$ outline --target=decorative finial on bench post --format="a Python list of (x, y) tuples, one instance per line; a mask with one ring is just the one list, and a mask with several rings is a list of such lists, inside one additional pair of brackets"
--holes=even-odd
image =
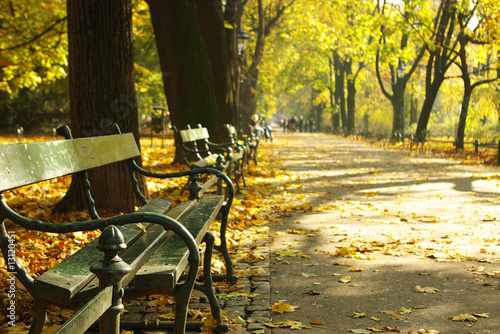
[(127, 247), (124, 241), (123, 235), (117, 227), (111, 225), (104, 230), (99, 238), (97, 248), (104, 253), (104, 257), (97, 263), (91, 266), (90, 271), (96, 274), (99, 279), (100, 289), (113, 285), (113, 297), (112, 306), (99, 318), (99, 333), (114, 333), (118, 334), (120, 331), (120, 313), (124, 308), (122, 301), (123, 294), (122, 283), (122, 279), (132, 270), (130, 266), (119, 257), (118, 253)]
[(186, 187), (186, 188), (189, 192), (189, 199), (192, 200), (199, 200), (200, 198), (199, 193), (203, 188), (203, 186), (198, 182), (201, 178), (200, 174), (193, 174), (189, 176), (189, 182)]
[[(216, 169), (222, 172), (224, 172), (225, 168), (225, 161), (226, 161), (223, 155), (219, 154), (217, 157), (216, 162)], [(217, 193), (218, 195), (222, 195), (223, 193), (223, 182), (221, 178), (218, 178), (217, 185)]]

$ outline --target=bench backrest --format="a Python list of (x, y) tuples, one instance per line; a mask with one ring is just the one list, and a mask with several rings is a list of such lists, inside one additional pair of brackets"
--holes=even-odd
[[(182, 130), (178, 131), (174, 126), (174, 131), (177, 132), (179, 138), (183, 147), (183, 154), (185, 161), (189, 166), (192, 161), (201, 160), (208, 156), (212, 156), (209, 145), (209, 136), (208, 129), (200, 125), (196, 128), (191, 128), (189, 124), (187, 129)], [(187, 148), (189, 152), (185, 152)]]
[(0, 145), (0, 192), (11, 189), (50, 179), (91, 169), (97, 167), (139, 156), (140, 152), (132, 133), (87, 138), (71, 139), (47, 142), (37, 142), (21, 144)]
[(209, 134), (207, 129), (203, 127), (199, 127), (199, 128), (180, 130), (180, 134), (184, 143), (193, 142), (200, 140), (208, 140), (209, 138)]

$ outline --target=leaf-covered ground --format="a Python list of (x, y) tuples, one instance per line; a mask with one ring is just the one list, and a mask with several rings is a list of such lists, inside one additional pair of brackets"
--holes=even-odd
[(292, 181), (282, 186), (285, 205), (275, 209), (270, 217), (280, 217), (280, 223), (271, 224), (272, 260), (271, 301), (282, 304), (279, 310), (292, 306), (292, 311), (275, 312), (272, 323), (273, 333), (285, 333), (292, 327), (313, 328), (313, 332), (336, 330), (341, 333), (369, 333), (382, 332), (421, 333), (494, 333), (500, 328), (497, 298), (499, 293), (500, 217), (500, 176), (498, 166), (486, 164), (472, 153), (453, 154), (438, 148), (409, 151), (384, 145), (371, 145), (364, 142), (315, 134), (295, 134), (291, 143), (288, 135), (279, 137), (288, 144), (269, 147), (269, 156), (280, 157), (279, 166), (293, 173)]
[[(247, 171), (247, 186), (235, 201), (230, 219), (229, 241), (234, 260), (257, 264), (268, 257), (258, 252), (240, 251), (240, 244), (252, 244), (252, 249), (257, 251), (262, 244), (261, 237), (270, 233), (273, 242), (272, 253), (273, 320), (266, 325), (277, 332), (308, 328), (366, 333), (389, 331), (439, 333), (440, 327), (428, 327), (422, 320), (440, 313), (439, 321), (445, 329), (452, 323), (461, 323), (457, 333), (472, 332), (483, 323), (487, 331), (494, 315), (479, 308), (467, 309), (469, 295), (476, 296), (473, 289), (497, 295), (499, 268), (495, 267), (498, 257), (500, 238), (498, 202), (500, 192), (498, 167), (476, 170), (478, 164), (496, 159), (486, 153), (479, 157), (470, 152), (457, 155), (443, 147), (427, 145), (423, 150), (405, 151), (400, 146), (372, 144), (320, 134), (279, 134), (275, 143), (262, 143), (260, 165), (251, 164)], [(39, 275), (95, 237), (97, 233), (76, 233), (64, 236), (36, 233), (16, 229), (16, 251), (33, 276)], [(52, 216), (50, 210), (64, 194), (69, 184), (69, 176), (6, 193), (9, 204), (27, 216), (60, 223), (89, 218), (85, 212), (70, 212), (64, 215)], [(151, 148), (149, 140), (144, 140), (142, 149), (145, 166), (156, 171), (177, 171), (185, 167), (172, 164), (172, 140), (166, 140), (165, 149), (161, 149), (159, 141)], [(171, 180), (159, 183), (149, 179), (148, 186), (151, 194), (179, 201), (185, 199), (180, 193), (183, 182)], [(22, 292), (17, 294), (18, 323), (30, 323), (30, 296)], [(168, 311), (169, 299), (156, 296), (139, 302), (155, 308), (161, 318), (167, 319), (172, 316)], [(236, 285), (217, 284), (220, 299), (237, 295), (253, 296)], [(51, 307), (47, 332), (53, 331), (70, 312)], [(3, 292), (2, 301), (8, 302), (5, 264), (0, 263), (0, 287)], [(195, 319), (204, 319), (208, 311), (192, 309), (191, 316)], [(221, 271), (222, 261), (215, 261), (213, 271)], [(237, 326), (243, 319), (226, 319)], [(256, 232), (243, 238), (242, 230)], [(205, 331), (210, 332), (211, 324), (208, 318)], [(22, 325), (10, 330), (27, 331)], [(403, 299), (409, 294), (414, 295), (411, 301)], [(429, 296), (440, 301), (432, 305)], [(240, 276), (260, 274), (240, 272)], [(496, 317), (493, 324), (500, 324)], [(419, 320), (412, 323), (413, 316)]]

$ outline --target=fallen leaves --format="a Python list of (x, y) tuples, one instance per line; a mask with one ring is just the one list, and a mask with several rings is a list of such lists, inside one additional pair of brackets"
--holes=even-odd
[(433, 294), (441, 290), (438, 289), (433, 287), (421, 287), (420, 285), (416, 285), (414, 289), (415, 292), (420, 293), (428, 293)]
[(275, 303), (272, 306), (272, 311), (276, 313), (288, 313), (295, 312), (296, 309), (300, 307), (290, 305), (289, 303), (286, 303), (282, 301)]
[(471, 314), (465, 313), (467, 314), (461, 314), (454, 316), (452, 316), (448, 317), (454, 321), (460, 321), (465, 322), (463, 321), (475, 322), (479, 319), (477, 318), (489, 318), (489, 315), (485, 313), (480, 313), (482, 314), (476, 313)]
[(337, 280), (341, 283), (348, 283), (352, 282), (352, 280), (350, 276), (342, 276)]
[(358, 311), (351, 313), (349, 316), (353, 318), (362, 318), (367, 316), (369, 315), (365, 312), (361, 311)]

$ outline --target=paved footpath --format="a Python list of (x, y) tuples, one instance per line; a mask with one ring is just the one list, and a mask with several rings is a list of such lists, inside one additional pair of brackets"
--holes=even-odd
[[(349, 139), (320, 134), (285, 134), (278, 132), (275, 143), (264, 143), (269, 154), (263, 159), (273, 159), (284, 169), (294, 171), (290, 179), (277, 179), (272, 186), (280, 193), (269, 213), (271, 218), (268, 242), (260, 240), (258, 245), (245, 245), (255, 253), (270, 254), (269, 259), (253, 265), (241, 262), (236, 265), (237, 270), (255, 269), (257, 275), (243, 279), (242, 284), (258, 295), (252, 299), (242, 297), (221, 302), (230, 320), (240, 317), (247, 322), (230, 332), (238, 334), (251, 333), (290, 333), (291, 326), (312, 333), (500, 333), (500, 207), (500, 167), (466, 164), (444, 157), (431, 156), (417, 151), (412, 152), (393, 150)], [(271, 312), (269, 306), (281, 301), (283, 314)], [(270, 329), (263, 322), (271, 322), (278, 327)]]

